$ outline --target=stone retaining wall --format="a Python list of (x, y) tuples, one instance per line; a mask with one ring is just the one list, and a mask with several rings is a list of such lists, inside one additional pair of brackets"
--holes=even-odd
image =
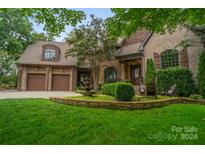
[(110, 101), (106, 101), (88, 100), (81, 100), (65, 98), (51, 97), (52, 98), (48, 98), (52, 101), (64, 104), (72, 105), (76, 106), (80, 106), (94, 108), (98, 108), (117, 109), (127, 109), (131, 110), (138, 109), (147, 109), (160, 107), (165, 106), (171, 104), (198, 104), (205, 105), (205, 100), (195, 100), (187, 98), (172, 98), (168, 99), (151, 101), (141, 102), (128, 102)]

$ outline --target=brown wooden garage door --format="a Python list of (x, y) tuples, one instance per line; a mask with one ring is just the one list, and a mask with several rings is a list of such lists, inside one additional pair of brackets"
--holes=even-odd
[(45, 89), (45, 79), (46, 75), (44, 74), (28, 74), (27, 79), (27, 90), (32, 91), (44, 91)]
[(52, 90), (55, 91), (67, 91), (69, 90), (70, 80), (70, 76), (68, 75), (53, 75), (52, 78)]

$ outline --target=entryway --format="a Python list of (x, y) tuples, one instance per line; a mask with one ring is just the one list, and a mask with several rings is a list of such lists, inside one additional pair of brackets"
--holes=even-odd
[(135, 65), (130, 65), (130, 75), (131, 81), (133, 84), (134, 85), (139, 85), (141, 81), (140, 82), (141, 76), (141, 65), (139, 64), (133, 64)]
[(124, 74), (124, 80), (126, 81), (130, 81), (133, 85), (137, 85), (136, 86), (141, 84), (143, 82), (142, 63), (142, 58), (135, 58), (137, 59), (123, 61), (121, 62), (122, 66), (125, 65), (123, 66), (125, 67), (121, 67), (125, 70), (121, 72), (125, 73)]

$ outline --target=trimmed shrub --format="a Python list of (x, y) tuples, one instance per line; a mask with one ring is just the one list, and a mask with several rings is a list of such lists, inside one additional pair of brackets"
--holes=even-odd
[(117, 82), (115, 83), (104, 84), (102, 87), (102, 93), (106, 95), (108, 95), (115, 96), (115, 92), (116, 88), (115, 87)]
[(134, 89), (131, 83), (121, 82), (116, 82), (114, 83), (106, 84), (102, 86), (102, 93), (108, 95), (114, 96), (117, 100), (122, 101), (131, 101), (135, 94)]
[(156, 82), (155, 84), (156, 80), (156, 73), (154, 65), (154, 63), (153, 59), (149, 58), (151, 59), (147, 59), (147, 67), (145, 75), (145, 80), (146, 90), (146, 94), (151, 96), (155, 96), (156, 94)]
[(197, 94), (193, 94), (189, 96), (190, 98), (194, 99), (199, 100), (203, 99), (203, 96)]
[(167, 92), (172, 85), (174, 85), (174, 82), (173, 82), (171, 74), (169, 70), (167, 69), (159, 69), (157, 72), (157, 90), (159, 94), (162, 92)]
[(202, 97), (205, 98), (205, 52), (202, 52), (199, 59), (198, 70), (198, 74), (197, 79), (198, 77), (198, 83), (199, 91), (200, 95), (204, 96)]
[(157, 89), (158, 93), (165, 92), (166, 92), (170, 89), (172, 85), (176, 84), (175, 94), (178, 96), (184, 96), (188, 97), (189, 96), (193, 93), (195, 92), (195, 87), (194, 80), (193, 80), (191, 71), (188, 69), (186, 68), (176, 67), (174, 68), (162, 69), (158, 71), (157, 72)]
[(131, 101), (135, 94), (135, 92), (133, 88), (132, 84), (128, 83), (122, 83), (124, 82), (120, 83), (121, 82), (117, 83), (115, 88), (116, 88), (115, 92), (115, 96), (117, 100), (122, 101)]
[(147, 95), (150, 96), (156, 96), (157, 91), (156, 88), (156, 84), (154, 83), (149, 83), (146, 85)]
[(102, 86), (106, 83), (102, 83), (98, 85), (98, 90), (101, 91), (102, 90)]
[(145, 84), (146, 86), (151, 83), (155, 83), (156, 71), (155, 70), (153, 58), (152, 60), (151, 58), (146, 60), (148, 61), (145, 63), (147, 63), (147, 67), (145, 75)]

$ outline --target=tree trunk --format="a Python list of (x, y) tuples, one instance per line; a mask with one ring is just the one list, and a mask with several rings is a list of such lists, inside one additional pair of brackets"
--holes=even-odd
[(98, 90), (99, 80), (99, 69), (98, 68), (100, 67), (96, 67), (91, 70), (91, 71), (93, 79), (93, 84), (94, 90)]

